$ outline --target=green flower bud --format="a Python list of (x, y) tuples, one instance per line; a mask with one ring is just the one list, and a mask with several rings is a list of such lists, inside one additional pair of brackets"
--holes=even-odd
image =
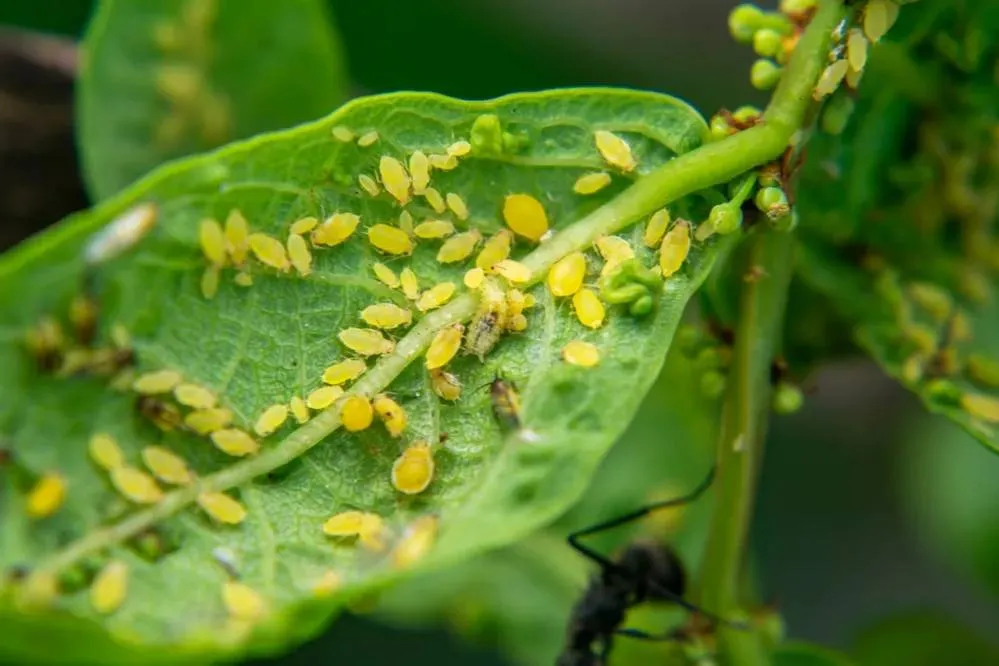
[(710, 371), (704, 373), (701, 377), (700, 382), (701, 390), (704, 396), (710, 399), (715, 399), (720, 397), (725, 390), (726, 382), (726, 377), (722, 372), (716, 371)]
[(783, 42), (783, 36), (778, 32), (771, 29), (761, 29), (756, 32), (753, 37), (753, 47), (755, 52), (760, 56), (766, 58), (775, 57), (782, 50)]
[(776, 86), (780, 79), (782, 68), (772, 61), (767, 59), (758, 59), (753, 64), (751, 68), (750, 77), (751, 85), (758, 90), (768, 90)]
[(780, 0), (779, 9), (783, 14), (790, 15), (800, 15), (815, 8), (817, 4), (817, 0)]
[(729, 203), (715, 205), (710, 211), (707, 223), (715, 232), (720, 234), (725, 235), (738, 231), (742, 223), (742, 212), (740, 208)]
[(772, 398), (772, 406), (775, 413), (782, 414), (790, 414), (799, 411), (803, 404), (804, 398), (802, 391), (796, 386), (788, 382), (780, 382), (775, 389)]
[(741, 43), (750, 43), (756, 31), (758, 30), (763, 19), (763, 13), (761, 9), (751, 4), (742, 4), (734, 8), (730, 13), (728, 19), (729, 30), (735, 40)]
[(790, 214), (790, 206), (785, 192), (780, 187), (765, 187), (758, 190), (754, 198), (754, 202), (757, 208), (766, 215), (771, 222), (782, 218)]
[(759, 119), (763, 112), (757, 107), (746, 105), (737, 109), (732, 113), (732, 117), (739, 123), (746, 124), (753, 122)]
[(712, 139), (717, 140), (723, 139), (731, 134), (733, 129), (727, 118), (719, 114), (716, 114), (710, 118), (710, 131)]

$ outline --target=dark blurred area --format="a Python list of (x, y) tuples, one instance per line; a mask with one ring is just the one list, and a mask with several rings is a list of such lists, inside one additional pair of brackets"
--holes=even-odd
[[(780, 602), (791, 636), (848, 649), (861, 628), (894, 611), (932, 606), (986, 633), (999, 624), (999, 611), (971, 568), (961, 566), (923, 523), (933, 511), (919, 503), (934, 494), (925, 474), (943, 463), (913, 461), (916, 434), (923, 436), (922, 452), (933, 447), (959, 449), (971, 467), (997, 463), (967, 438), (943, 427), (927, 432), (918, 404), (868, 363), (857, 361), (824, 369), (801, 413), (776, 419), (771, 431), (752, 540), (763, 594)], [(725, 17), (734, 0), (421, 0), (332, 0), (330, 4), (346, 47), (349, 67), (357, 94), (401, 90), (430, 90), (466, 98), (485, 98), (517, 91), (580, 85), (628, 86), (667, 92), (687, 99), (707, 115), (720, 107), (763, 102), (747, 81), (752, 52), (729, 39)], [(82, 0), (4, 0), (0, 14), (0, 138), (0, 248), (5, 248), (87, 204), (76, 164), (72, 130), (73, 41), (80, 36), (92, 6)], [(442, 632), (391, 629), (367, 620), (348, 617), (337, 621), (327, 633), (284, 657), (252, 662), (259, 664), (353, 663), (360, 664), (501, 664), (501, 658)], [(55, 38), (26, 33), (25, 29), (62, 36)]]

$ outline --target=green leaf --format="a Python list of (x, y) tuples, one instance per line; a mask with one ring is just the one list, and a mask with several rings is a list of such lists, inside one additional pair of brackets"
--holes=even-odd
[(852, 652), (861, 666), (936, 666), (940, 664), (990, 664), (999, 662), (999, 651), (980, 635), (952, 618), (937, 612), (914, 612), (886, 619), (867, 629), (860, 635)]
[(209, 149), (240, 138), (287, 127), (326, 115), (345, 99), (347, 82), (340, 45), (322, 0), (295, 0), (277, 3), (266, 0), (245, 0), (236, 4), (211, 0), (153, 0), (141, 3), (107, 0), (100, 2), (85, 39), (85, 58), (79, 86), (78, 129), (85, 174), (91, 195), (96, 201), (111, 195), (165, 161)]
[(782, 645), (774, 652), (773, 659), (774, 666), (851, 666), (853, 662), (847, 656), (826, 648), (801, 641), (792, 641)]
[[(522, 538), (559, 515), (578, 498), (607, 449), (624, 429), (659, 370), (685, 304), (712, 265), (715, 243), (696, 244), (682, 270), (667, 280), (649, 315), (638, 319), (611, 305), (601, 329), (581, 327), (568, 303), (536, 285), (525, 333), (507, 335), (484, 361), (462, 354), (449, 367), (466, 387), (456, 405), (436, 399), (422, 354), (436, 332), (475, 313), (478, 297), (463, 290), (445, 307), (422, 316), (373, 367), (351, 386), (350, 393), (371, 395), (387, 388), (410, 416), (404, 438), (392, 440), (380, 423), (354, 435), (339, 429), (342, 400), (301, 427), (288, 422), (253, 457), (237, 460), (223, 455), (206, 439), (174, 430), (162, 434), (135, 409), (136, 398), (92, 372), (66, 378), (40, 369), (21, 341), (46, 316), (65, 323), (69, 301), (88, 285), (101, 305), (96, 345), (106, 349), (115, 323), (129, 331), (139, 372), (170, 368), (216, 393), (244, 430), (267, 408), (318, 388), (324, 367), (349, 355), (337, 340), (338, 330), (360, 325), (359, 310), (376, 301), (408, 302), (372, 277), (373, 261), (414, 270), (424, 288), (446, 280), (459, 285), (470, 261), (444, 266), (435, 261), (439, 242), (420, 241), (412, 257), (393, 259), (375, 252), (365, 238), (369, 225), (394, 222), (401, 210), (385, 192), (373, 198), (356, 185), (358, 173), (374, 174), (382, 154), (404, 158), (418, 149), (439, 155), (457, 139), (472, 138), (472, 150), (453, 171), (433, 171), (432, 186), (462, 195), (471, 212), (468, 221), (434, 211), (418, 196), (406, 206), (417, 222), (439, 216), (489, 235), (501, 227), (500, 209), (506, 193), (529, 193), (541, 201), (557, 234), (531, 253), (533, 243), (517, 242), (513, 255), (539, 270), (574, 249), (588, 252), (595, 282), (598, 262), (588, 245), (603, 231), (627, 224), (608, 203), (638, 175), (616, 173), (610, 186), (596, 195), (577, 196), (571, 186), (582, 173), (605, 168), (591, 133), (599, 127), (626, 137), (644, 173), (703, 142), (707, 125), (690, 107), (664, 95), (597, 89), (518, 95), (476, 104), (431, 95), (401, 94), (357, 100), (320, 122), (255, 139), (165, 167), (101, 207), (70, 219), (5, 256), (0, 264), (2, 331), (0, 368), (10, 380), (0, 387), (0, 439), (10, 447), (0, 545), (0, 567), (29, 563), (35, 568), (25, 585), (5, 584), (0, 620), (19, 631), (3, 632), (0, 651), (25, 659), (57, 659), (74, 646), (60, 639), (18, 645), (11, 636), (41, 627), (108, 632), (117, 642), (92, 658), (110, 662), (187, 660), (272, 652), (314, 633), (342, 604), (402, 576), (392, 556), (324, 536), (321, 525), (333, 513), (355, 509), (376, 512), (385, 519), (389, 549), (417, 516), (440, 515), (440, 538), (422, 565), (441, 567)], [(361, 215), (362, 225), (348, 243), (315, 250), (314, 271), (306, 279), (249, 262), (252, 287), (236, 286), (234, 269), (224, 268), (217, 297), (207, 301), (198, 290), (207, 263), (198, 246), (199, 220), (225, 217), (238, 207), (254, 230), (284, 239), (294, 219), (348, 211)], [(158, 443), (184, 456), (199, 476), (197, 485), (173, 491), (152, 507), (135, 511), (123, 503), (87, 455), (88, 439), (100, 431), (115, 436), (133, 466), (143, 445)], [(159, 223), (130, 250), (87, 271), (81, 254), (92, 233), (148, 200), (159, 203)], [(436, 475), (428, 492), (410, 498), (394, 491), (389, 472), (405, 445), (418, 438), (435, 445)], [(131, 569), (129, 592), (120, 610), (104, 618), (93, 612), (84, 588), (105, 554), (126, 561)], [(220, 595), (227, 571), (215, 561), (220, 547), (244, 582), (265, 598), (266, 618), (250, 626), (229, 620)], [(67, 503), (49, 519), (28, 520), (24, 500), (31, 481), (47, 470), (63, 474), (69, 486)], [(537, 437), (493, 419), (486, 385), (499, 373), (520, 387), (522, 421)], [(239, 527), (215, 526), (192, 503), (200, 490), (227, 491), (249, 510)], [(52, 612), (18, 613), (15, 599), (50, 573), (61, 573), (65, 584)], [(559, 351), (569, 339), (589, 340), (601, 350), (600, 365), (587, 369), (563, 363)], [(167, 552), (145, 560), (134, 551), (134, 540), (149, 527), (164, 540)], [(335, 599), (316, 599), (312, 588), (332, 568), (344, 583)], [(334, 126), (380, 133), (368, 148), (332, 137)], [(637, 228), (624, 233), (646, 266), (656, 261)], [(693, 220), (705, 214), (683, 199), (670, 207)]]

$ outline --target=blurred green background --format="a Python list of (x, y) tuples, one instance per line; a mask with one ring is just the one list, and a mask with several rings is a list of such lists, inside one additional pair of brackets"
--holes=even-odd
[[(900, 612), (931, 608), (987, 635), (999, 624), (999, 483), (999, 460), (952, 427), (922, 415), (917, 404), (868, 363), (859, 360), (827, 367), (809, 382), (814, 387), (801, 413), (776, 419), (770, 437), (752, 538), (761, 597), (779, 602), (792, 636), (849, 650), (872, 622)], [(333, 0), (329, 3), (344, 41), (355, 94), (400, 90), (429, 90), (466, 98), (483, 98), (516, 91), (575, 85), (618, 85), (664, 91), (687, 99), (709, 116), (716, 108), (764, 101), (747, 83), (752, 52), (731, 42), (725, 24), (732, 0)], [(509, 663), (489, 645), (475, 646), (417, 618), (452, 616), (450, 622), (516, 655), (560, 642), (567, 600), (582, 584), (583, 564), (563, 581), (551, 581), (534, 547), (557, 563), (573, 559), (560, 539), (569, 529), (637, 505), (646, 489), (668, 481), (686, 488), (707, 467), (715, 406), (694, 400), (687, 388), (696, 380), (677, 354), (626, 437), (618, 444), (582, 506), (525, 548), (471, 564), (451, 580), (415, 581), (413, 590), (390, 595), (385, 604), (407, 628), (391, 628), (364, 615), (341, 618), (322, 636), (284, 657), (251, 662), (283, 665), (329, 663), (436, 665)], [(85, 0), (4, 0), (0, 5), (0, 25), (78, 38), (92, 9)], [(67, 168), (67, 185), (41, 207), (32, 208), (4, 194), (0, 243), (6, 246), (85, 204), (75, 169)], [(444, 594), (448, 584), (500, 603), (519, 622), (489, 618), (490, 611)], [(33, 177), (59, 171), (73, 151), (68, 129), (51, 138), (57, 145)], [(686, 555), (693, 558), (705, 511), (698, 506), (680, 537)], [(43, 98), (54, 107), (71, 103), (69, 78), (56, 76)], [(976, 663), (972, 657), (918, 652), (902, 664)], [(33, 82), (0, 66), (0, 89), (30, 92)], [(25, 162), (2, 158), (0, 181), (23, 175)], [(442, 599), (415, 607), (412, 598), (436, 594)], [(21, 39), (7, 30), (0, 39), (8, 45)], [(636, 469), (650, 478), (635, 482)], [(869, 640), (865, 654), (877, 653)], [(8, 129), (0, 139), (13, 142)]]

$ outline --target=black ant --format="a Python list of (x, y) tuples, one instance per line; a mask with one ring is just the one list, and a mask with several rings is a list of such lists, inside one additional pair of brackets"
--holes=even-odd
[(633, 542), (614, 561), (579, 542), (580, 538), (631, 522), (655, 510), (687, 504), (698, 498), (712, 483), (715, 471), (713, 466), (707, 477), (691, 492), (681, 497), (654, 503), (624, 515), (571, 534), (567, 540), (574, 549), (600, 566), (600, 572), (592, 578), (585, 592), (573, 609), (568, 626), (565, 646), (555, 666), (605, 666), (616, 634), (647, 640), (674, 640), (678, 638), (676, 630), (660, 635), (653, 635), (637, 629), (620, 628), (628, 609), (646, 601), (671, 602), (689, 611), (698, 613), (715, 623), (727, 623), (682, 598), (686, 588), (686, 574), (678, 555), (672, 548), (658, 543)]

